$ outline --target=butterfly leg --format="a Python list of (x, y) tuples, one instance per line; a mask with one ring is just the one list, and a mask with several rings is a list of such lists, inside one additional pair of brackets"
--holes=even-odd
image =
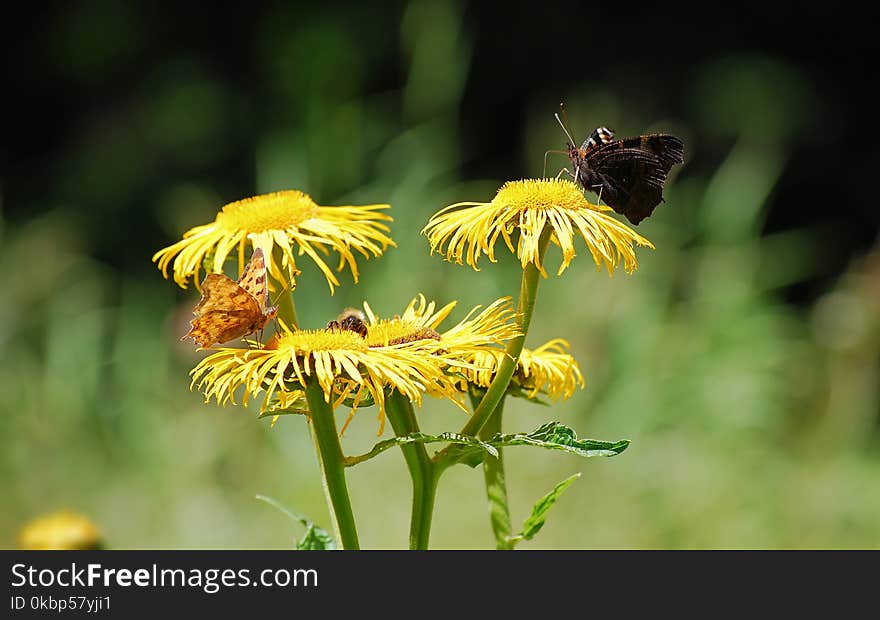
[(558, 181), (564, 172), (570, 174), (568, 175), (573, 177), (573, 174), (568, 169), (568, 168), (563, 167), (557, 174), (555, 178)]
[(569, 169), (565, 167), (560, 170), (556, 177), (556, 180), (559, 180), (563, 172), (567, 173), (573, 180), (577, 181), (578, 176), (579, 172), (579, 166), (573, 174)]

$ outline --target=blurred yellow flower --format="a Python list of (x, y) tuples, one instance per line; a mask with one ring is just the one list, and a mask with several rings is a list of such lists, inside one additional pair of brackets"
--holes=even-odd
[[(333, 250), (339, 254), (338, 271), (348, 265), (356, 283), (358, 279), (355, 251), (367, 258), (381, 255), (387, 247), (396, 245), (386, 233), (391, 229), (382, 221), (392, 221), (391, 217), (378, 211), (389, 208), (387, 204), (356, 206), (319, 206), (306, 194), (297, 190), (287, 190), (247, 198), (223, 206), (213, 223), (195, 227), (185, 233), (182, 240), (156, 253), (152, 258), (167, 279), (169, 265), (173, 262), (173, 279), (179, 285), (185, 288), (191, 276), (198, 286), (203, 263), (207, 257), (210, 263), (209, 271), (222, 272), (224, 262), (232, 251), (238, 249), (238, 274), (243, 270), (246, 243), (262, 248), (267, 258), (269, 272), (275, 280), (292, 282), (298, 272), (294, 255), (295, 247), (299, 256), (308, 255), (325, 275), (332, 293), (339, 281), (324, 259)], [(280, 250), (280, 257), (272, 251), (277, 246)]]
[(384, 428), (384, 400), (386, 387), (395, 389), (419, 406), (422, 394), (450, 398), (461, 406), (461, 394), (457, 387), (462, 369), (472, 366), (466, 358), (485, 350), (496, 349), (518, 333), (513, 321), (514, 312), (509, 298), (499, 299), (481, 311), (477, 307), (464, 319), (443, 333), (435, 330), (456, 304), (451, 303), (438, 310), (420, 294), (400, 316), (390, 319), (378, 319), (369, 306), (365, 303), (368, 329), (366, 338), (347, 329), (283, 331), (265, 348), (243, 349), (223, 348), (202, 360), (192, 371), (192, 386), (204, 392), (207, 401), (213, 399), (222, 404), (234, 402), (236, 389), (243, 388), (242, 399), (244, 405), (259, 393), (264, 393), (261, 412), (301, 403), (301, 391), (307, 380), (316, 379), (329, 403), (332, 397), (334, 407), (346, 400), (353, 400), (353, 412), (367, 398), (379, 406), (380, 435)]
[(102, 538), (98, 530), (86, 516), (66, 511), (61, 511), (39, 517), (26, 524), (19, 533), (19, 548), (26, 550), (88, 550), (99, 549), (102, 544)]
[[(546, 225), (552, 229), (551, 241), (562, 249), (562, 260), (557, 276), (566, 269), (575, 255), (574, 238), (577, 233), (584, 239), (598, 268), (604, 264), (610, 276), (621, 261), (627, 274), (638, 267), (634, 244), (654, 248), (650, 242), (620, 221), (606, 214), (611, 208), (589, 203), (578, 186), (571, 181), (552, 179), (531, 179), (509, 182), (501, 187), (492, 202), (464, 202), (450, 205), (434, 215), (422, 231), (429, 239), (432, 250), (445, 254), (446, 259), (461, 264), (465, 263), (478, 271), (477, 262), (483, 253), (493, 263), (495, 244), (500, 235), (510, 250), (518, 256), (523, 267), (532, 262), (545, 278), (547, 274), (540, 261), (539, 239)], [(519, 232), (516, 250), (512, 236), (517, 228)]]
[[(543, 392), (553, 400), (570, 398), (578, 387), (583, 389), (585, 385), (584, 378), (576, 361), (568, 352), (570, 347), (568, 342), (562, 339), (554, 339), (532, 350), (523, 349), (510, 385), (519, 387), (526, 391), (528, 398), (533, 398), (538, 394)], [(479, 351), (469, 359), (476, 369), (469, 368), (462, 371), (467, 378), (467, 383), (483, 388), (488, 388), (492, 381), (504, 355), (504, 351)]]

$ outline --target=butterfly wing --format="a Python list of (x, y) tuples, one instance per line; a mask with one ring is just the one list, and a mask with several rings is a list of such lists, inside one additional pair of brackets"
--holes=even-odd
[(684, 160), (683, 142), (675, 136), (668, 134), (648, 134), (624, 139), (619, 141), (623, 148), (634, 148), (651, 153), (659, 158), (664, 166), (667, 173), (672, 166), (676, 164), (682, 164)]
[(252, 333), (263, 326), (263, 314), (256, 300), (251, 294), (225, 275), (213, 273), (207, 275), (201, 286), (202, 297), (192, 312), (197, 316), (191, 323), (191, 329), (182, 339), (190, 338), (201, 347), (208, 347), (215, 343), (223, 343)]
[(238, 285), (252, 296), (258, 303), (262, 314), (266, 315), (267, 319), (274, 315), (276, 309), (269, 307), (269, 295), (267, 277), (267, 271), (264, 253), (261, 248), (256, 248), (252, 256), (250, 261), (243, 271), (238, 281)]
[(650, 215), (662, 199), (662, 191), (669, 171), (673, 165), (683, 162), (683, 143), (677, 137), (666, 134), (652, 134), (617, 141), (596, 147), (585, 154), (584, 162), (592, 173), (591, 186), (585, 188), (598, 193), (596, 185), (601, 186), (601, 198), (617, 212), (626, 216), (635, 225)]
[(208, 347), (215, 343), (222, 343), (251, 334), (262, 328), (271, 317), (275, 316), (276, 309), (268, 306), (269, 298), (265, 258), (262, 249), (257, 247), (237, 282), (222, 274), (214, 273), (207, 275), (201, 286), (202, 298), (193, 310), (197, 318), (191, 321), (191, 329), (182, 339), (190, 338), (202, 347)]

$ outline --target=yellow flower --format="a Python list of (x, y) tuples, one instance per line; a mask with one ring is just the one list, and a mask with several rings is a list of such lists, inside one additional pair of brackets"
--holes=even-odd
[[(249, 240), (254, 248), (261, 247), (266, 255), (270, 274), (277, 280), (291, 281), (299, 273), (294, 256), (294, 247), (298, 248), (298, 256), (308, 255), (324, 274), (332, 292), (339, 281), (322, 256), (334, 251), (339, 254), (338, 271), (347, 265), (351, 270), (355, 283), (359, 279), (354, 251), (366, 257), (381, 255), (387, 247), (396, 245), (386, 233), (390, 229), (381, 221), (392, 221), (391, 217), (378, 211), (390, 207), (386, 204), (329, 207), (317, 205), (309, 195), (297, 190), (288, 190), (250, 197), (223, 206), (213, 223), (195, 227), (185, 233), (181, 241), (156, 253), (152, 258), (167, 279), (169, 264), (173, 261), (173, 276), (176, 283), (185, 289), (191, 276), (198, 287), (200, 270), (206, 258), (210, 261), (209, 271), (221, 272), (228, 255), (238, 247), (238, 274), (244, 269), (245, 243)], [(280, 247), (280, 265), (277, 255), (272, 250)]]
[(505, 297), (497, 300), (481, 311), (479, 306), (473, 308), (469, 314), (456, 325), (440, 334), (436, 330), (458, 303), (454, 301), (435, 311), (436, 302), (429, 302), (420, 294), (409, 303), (401, 315), (388, 319), (378, 319), (369, 304), (364, 304), (368, 327), (367, 342), (372, 346), (391, 346), (413, 342), (418, 342), (422, 349), (445, 358), (451, 363), (473, 353), (486, 350), (487, 346), (502, 343), (518, 334), (512, 321), (514, 313), (510, 298)]
[[(527, 398), (533, 398), (539, 393), (545, 393), (554, 400), (571, 398), (577, 388), (584, 388), (585, 384), (581, 371), (575, 359), (568, 353), (569, 343), (562, 339), (554, 339), (532, 350), (524, 349), (521, 354), (511, 384), (528, 391)], [(466, 369), (462, 372), (467, 378), (467, 383), (483, 388), (489, 387), (502, 360), (504, 353), (499, 351), (480, 351), (469, 359), (477, 370)]]
[[(650, 242), (623, 223), (607, 214), (609, 207), (590, 204), (579, 187), (571, 181), (552, 179), (531, 179), (505, 183), (490, 203), (464, 202), (450, 205), (434, 215), (422, 231), (429, 239), (432, 250), (445, 254), (446, 259), (460, 264), (464, 262), (476, 270), (479, 257), (485, 253), (491, 262), (495, 262), (494, 249), (497, 239), (502, 237), (508, 248), (518, 256), (523, 267), (531, 263), (546, 277), (539, 255), (539, 239), (546, 225), (552, 228), (551, 241), (562, 249), (562, 261), (557, 276), (566, 269), (575, 255), (574, 238), (578, 233), (585, 241), (599, 270), (604, 263), (610, 275), (622, 260), (626, 272), (630, 273), (638, 267), (634, 245), (654, 247)], [(512, 236), (517, 228), (520, 232), (515, 250)]]
[(307, 380), (316, 380), (324, 392), (326, 401), (335, 407), (345, 400), (353, 400), (352, 415), (362, 401), (369, 400), (379, 406), (380, 435), (384, 427), (384, 397), (386, 388), (394, 388), (419, 406), (422, 394), (449, 398), (461, 405), (460, 392), (455, 385), (461, 380), (460, 371), (472, 366), (464, 357), (498, 347), (518, 333), (512, 320), (514, 312), (509, 298), (500, 299), (479, 312), (477, 307), (463, 320), (445, 332), (435, 330), (456, 304), (449, 304), (435, 312), (435, 305), (419, 295), (400, 316), (392, 319), (378, 319), (367, 304), (368, 332), (366, 338), (351, 330), (315, 330), (283, 331), (272, 340), (271, 347), (249, 349), (221, 348), (200, 362), (192, 372), (192, 386), (204, 392), (207, 401), (213, 399), (222, 404), (234, 402), (236, 389), (243, 388), (242, 404), (263, 392), (261, 411), (281, 409), (293, 403), (301, 403), (301, 391)]
[(101, 548), (102, 538), (96, 527), (84, 516), (66, 511), (61, 511), (37, 518), (25, 525), (19, 534), (19, 548), (27, 550), (87, 550)]

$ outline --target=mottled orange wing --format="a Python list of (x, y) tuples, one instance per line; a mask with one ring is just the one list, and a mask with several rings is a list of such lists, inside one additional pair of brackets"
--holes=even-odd
[(215, 343), (222, 343), (251, 334), (263, 328), (267, 321), (275, 315), (275, 308), (265, 308), (268, 298), (265, 263), (262, 251), (257, 248), (250, 263), (246, 266), (238, 284), (223, 274), (212, 273), (207, 275), (201, 286), (202, 297), (192, 312), (198, 317), (191, 322), (191, 329), (182, 339), (190, 338), (201, 347), (208, 347)]
[(273, 309), (269, 307), (269, 297), (267, 281), (267, 273), (264, 254), (261, 248), (256, 248), (249, 263), (245, 267), (238, 281), (238, 285), (254, 297), (259, 304), (261, 310), (264, 314)]
[(238, 282), (239, 286), (250, 293), (258, 303), (263, 317), (260, 329), (269, 320), (276, 316), (277, 308), (269, 306), (268, 275), (263, 250), (256, 247), (249, 263), (245, 268)]

